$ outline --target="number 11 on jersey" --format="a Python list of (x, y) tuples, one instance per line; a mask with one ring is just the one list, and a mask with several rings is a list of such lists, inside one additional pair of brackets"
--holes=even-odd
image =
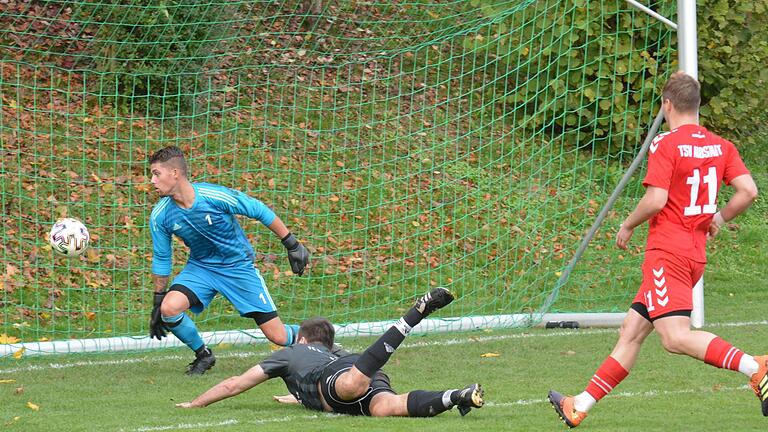
[(684, 216), (694, 216), (702, 214), (713, 214), (717, 212), (716, 204), (718, 181), (716, 171), (716, 167), (710, 167), (703, 179), (704, 184), (707, 185), (708, 198), (707, 203), (702, 206), (696, 204), (699, 192), (699, 186), (702, 180), (699, 169), (694, 169), (692, 175), (687, 178), (687, 184), (691, 185), (690, 198), (690, 205), (684, 208)]

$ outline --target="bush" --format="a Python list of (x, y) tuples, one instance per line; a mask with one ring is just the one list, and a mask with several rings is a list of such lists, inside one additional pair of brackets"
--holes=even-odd
[(701, 114), (703, 122), (728, 137), (750, 145), (758, 143), (756, 131), (765, 126), (768, 119), (765, 103), (768, 99), (768, 28), (768, 1), (762, 0), (747, 2), (720, 0), (706, 0), (698, 3), (699, 78), (702, 83), (702, 103)]
[[(661, 23), (621, 1), (601, 2), (574, 0), (559, 2), (530, 2), (524, 13), (508, 13), (481, 0), (473, 0), (472, 4), (479, 7), (487, 17), (498, 21), (492, 33), (499, 36), (491, 44), (480, 35), (466, 35), (464, 46), (474, 50), (475, 58), (496, 58), (507, 72), (507, 77), (498, 84), (509, 90), (506, 112), (512, 112), (529, 128), (563, 133), (569, 142), (579, 147), (590, 145), (608, 153), (618, 153), (637, 142), (649, 125), (659, 107), (659, 95), (667, 76), (678, 68), (675, 33)], [(740, 137), (748, 142), (755, 142), (753, 131), (766, 121), (765, 109), (768, 81), (768, 7), (768, 1), (740, 2), (733, 0), (705, 0), (698, 3), (699, 78), (702, 83), (702, 121), (710, 128), (734, 139)], [(675, 2), (652, 1), (649, 6), (674, 20)], [(541, 83), (549, 86), (543, 91)]]
[(83, 23), (86, 30), (93, 34), (92, 42), (83, 49), (88, 68), (101, 73), (100, 78), (102, 98), (113, 98), (118, 106), (130, 106), (135, 110), (145, 109), (152, 113), (179, 114), (193, 110), (198, 87), (205, 71), (216, 63), (218, 57), (224, 54), (227, 34), (230, 30), (230, 19), (236, 8), (220, 2), (207, 2), (191, 0), (169, 1), (138, 0), (128, 3), (116, 0), (98, 2), (72, 3), (73, 18)]

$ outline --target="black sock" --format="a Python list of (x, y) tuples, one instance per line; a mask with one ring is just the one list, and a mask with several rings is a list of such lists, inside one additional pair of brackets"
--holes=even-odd
[(409, 393), (407, 400), (407, 410), (410, 417), (432, 417), (450, 409), (455, 405), (451, 394), (446, 395), (446, 393), (454, 391), (441, 392), (437, 391), (427, 391), (417, 390)]
[(212, 353), (210, 349), (205, 345), (203, 345), (197, 350), (195, 352), (196, 357), (199, 357), (205, 355), (209, 355)]
[(383, 367), (411, 330), (415, 326), (420, 323), (423, 317), (421, 313), (413, 307), (375, 342), (367, 349), (363, 353), (355, 363), (355, 367), (365, 375), (372, 378), (375, 372)]
[(402, 318), (402, 319), (408, 326), (413, 327), (420, 323), (423, 318), (422, 313), (418, 311), (415, 307), (411, 307)]
[(394, 326), (389, 329), (375, 342), (364, 351), (355, 363), (354, 366), (365, 375), (372, 378), (374, 374), (386, 364), (392, 354), (405, 338), (404, 334)]
[(459, 402), (460, 395), (461, 395), (461, 389), (457, 389), (455, 390), (450, 391), (450, 399), (451, 403), (455, 405)]

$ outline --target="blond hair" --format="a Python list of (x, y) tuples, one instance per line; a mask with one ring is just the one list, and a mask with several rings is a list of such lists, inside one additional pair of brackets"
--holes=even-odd
[(697, 112), (701, 102), (700, 91), (700, 85), (698, 81), (689, 75), (682, 71), (678, 71), (671, 76), (663, 88), (662, 95), (662, 100), (670, 100), (676, 110), (682, 113), (693, 113)]

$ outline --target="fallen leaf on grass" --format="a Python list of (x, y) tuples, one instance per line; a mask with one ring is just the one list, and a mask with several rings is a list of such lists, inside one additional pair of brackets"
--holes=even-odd
[(10, 344), (19, 342), (19, 339), (15, 337), (6, 335), (7, 334), (0, 334), (0, 344)]
[(12, 355), (13, 358), (19, 360), (17, 359), (21, 359), (24, 354), (25, 348), (21, 348)]
[(488, 353), (481, 354), (481, 357), (484, 358), (499, 357), (502, 355), (499, 353), (490, 352)]
[(26, 405), (29, 408), (34, 411), (38, 411), (40, 410), (40, 406), (31, 402), (28, 401)]

